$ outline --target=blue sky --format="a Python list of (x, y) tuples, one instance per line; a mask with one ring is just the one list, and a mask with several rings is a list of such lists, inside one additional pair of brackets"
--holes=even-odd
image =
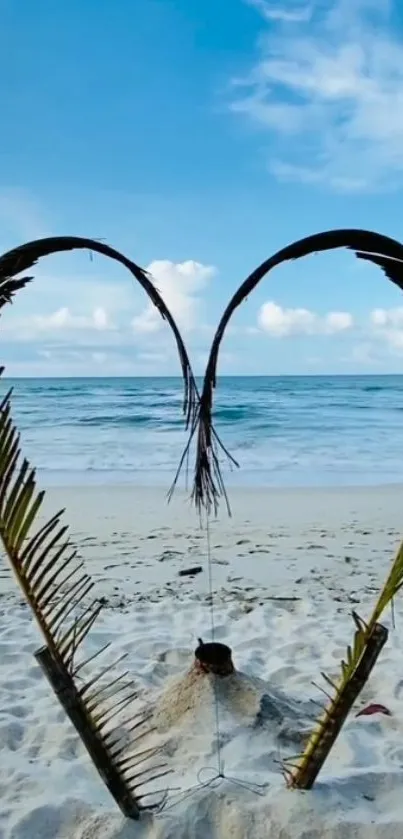
[[(197, 373), (203, 370), (214, 327), (228, 299), (245, 276), (268, 255), (296, 238), (336, 226), (366, 227), (403, 239), (403, 7), (388, 0), (282, 0), (117, 0), (113, 3), (1, 0), (0, 92), (2, 112), (0, 151), (0, 245), (3, 250), (43, 235), (69, 234), (103, 238), (149, 269), (181, 326)], [(403, 298), (376, 269), (342, 253), (321, 255), (281, 268), (262, 283), (234, 318), (221, 350), (220, 372), (229, 374), (403, 372)], [(31, 288), (23, 291), (1, 320), (0, 351), (9, 375), (170, 375), (179, 371), (172, 340), (128, 275), (109, 262), (83, 253), (42, 260)]]

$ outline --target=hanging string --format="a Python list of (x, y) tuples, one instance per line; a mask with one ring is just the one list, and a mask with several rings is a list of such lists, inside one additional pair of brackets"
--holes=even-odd
[[(269, 783), (260, 784), (233, 777), (225, 774), (222, 756), (220, 721), (220, 711), (218, 689), (218, 680), (216, 676), (212, 678), (215, 718), (215, 735), (217, 758), (217, 767), (205, 766), (200, 768), (197, 774), (197, 783), (180, 792), (172, 788), (168, 791), (160, 806), (155, 809), (155, 816), (160, 817), (188, 799), (200, 790), (211, 789), (216, 789), (224, 780), (236, 786), (261, 797), (265, 796)], [(214, 643), (216, 636), (215, 597), (213, 576), (210, 522), (209, 511), (205, 509), (205, 523), (200, 512), (200, 527), (205, 530), (206, 538), (206, 551), (208, 587), (211, 636)], [(207, 772), (211, 777), (203, 781), (203, 777)], [(169, 796), (170, 791), (177, 794)]]
[[(198, 791), (208, 789), (216, 789), (224, 780), (259, 796), (264, 796), (269, 785), (250, 782), (226, 775), (224, 771), (224, 762), (222, 758), (219, 699), (218, 692), (218, 681), (216, 677), (212, 679), (215, 713), (215, 734), (217, 758), (217, 767), (203, 766), (197, 774), (197, 783), (184, 790), (165, 799), (156, 815), (163, 815), (192, 796)], [(215, 599), (212, 560), (210, 523), (208, 511), (206, 511), (205, 517), (206, 549), (210, 620), (212, 641), (214, 642), (216, 637), (215, 604)], [(200, 526), (203, 527), (202, 517), (200, 515)], [(211, 776), (203, 781), (206, 774)]]
[[(208, 576), (209, 598), (211, 629), (212, 642), (214, 642), (216, 634), (215, 625), (215, 606), (214, 599), (213, 576), (210, 527), (209, 511), (206, 509), (206, 535), (207, 557)], [(221, 759), (221, 744), (220, 727), (219, 708), (218, 685), (217, 679), (213, 677), (213, 689), (215, 713), (216, 741), (216, 746), (218, 766), (218, 776), (223, 778), (224, 769), (224, 765)]]
[(210, 520), (208, 511), (206, 511), (206, 527), (205, 525), (206, 533), (207, 557), (208, 577), (209, 599), (210, 611), (211, 629), (212, 641), (215, 642), (215, 618), (214, 601), (213, 578), (213, 574), (211, 552)]

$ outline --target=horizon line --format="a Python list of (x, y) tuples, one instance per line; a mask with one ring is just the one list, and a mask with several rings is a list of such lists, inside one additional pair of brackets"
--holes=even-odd
[[(222, 379), (236, 379), (301, 378), (339, 378), (358, 377), (362, 378), (367, 377), (403, 377), (403, 371), (401, 372), (358, 372), (336, 373), (289, 373), (225, 374), (217, 375), (217, 380)], [(1, 381), (12, 380), (58, 380), (62, 379), (71, 380), (83, 380), (90, 379), (107, 380), (160, 379), (176, 379), (182, 382), (182, 377), (179, 373), (170, 375), (164, 374), (160, 375), (156, 374), (110, 375), (62, 375), (2, 375)], [(203, 379), (204, 373), (195, 374), (195, 379)]]

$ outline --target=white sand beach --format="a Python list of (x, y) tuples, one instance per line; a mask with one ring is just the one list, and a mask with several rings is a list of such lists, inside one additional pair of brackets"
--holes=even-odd
[[(353, 839), (394, 839), (403, 828), (403, 608), (396, 602), (396, 628), (392, 628), (389, 613), (385, 620), (391, 632), (374, 672), (311, 792), (287, 791), (278, 761), (297, 750), (276, 725), (255, 723), (261, 695), (282, 696), (301, 707), (301, 723), (316, 716), (321, 695), (311, 682), (320, 682), (320, 670), (334, 675), (353, 633), (352, 608), (367, 617), (403, 534), (403, 487), (231, 491), (232, 519), (223, 508), (210, 526), (216, 639), (230, 646), (240, 679), (231, 694), (219, 696), (220, 750), (228, 780), (199, 789), (184, 798), (180, 792), (213, 777), (218, 762), (212, 693), (207, 680), (192, 685), (187, 678), (199, 637), (210, 641), (211, 618), (206, 535), (187, 499), (179, 492), (168, 507), (162, 490), (107, 486), (51, 489), (46, 500), (47, 513), (65, 506), (74, 542), (96, 584), (96, 594), (104, 598), (105, 607), (88, 641), (94, 649), (111, 640), (114, 653), (127, 652), (127, 665), (144, 701), (159, 711), (160, 734), (168, 740), (164, 756), (173, 772), (165, 784), (174, 789), (161, 813), (134, 822), (124, 819), (100, 778), (32, 656), (43, 641), (3, 556), (0, 571), (0, 839), (262, 839)], [(368, 702), (383, 703), (392, 714), (356, 718), (355, 713)], [(180, 571), (201, 564), (203, 571), (193, 577), (179, 577)], [(172, 696), (175, 713), (167, 713)], [(168, 689), (168, 702), (160, 699)]]

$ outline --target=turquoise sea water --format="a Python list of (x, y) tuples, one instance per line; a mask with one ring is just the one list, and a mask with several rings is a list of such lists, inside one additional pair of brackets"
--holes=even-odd
[[(215, 423), (222, 440), (242, 467), (231, 474), (225, 469), (228, 484), (269, 486), (357, 485), (403, 482), (403, 376), (336, 376), (332, 377), (228, 377), (219, 380), (215, 396)], [(14, 414), (21, 430), (23, 449), (48, 484), (107, 482), (121, 483), (170, 485), (186, 440), (181, 412), (182, 396), (181, 382), (178, 378), (96, 379), (22, 379), (1, 382), (1, 393), (12, 383)]]

